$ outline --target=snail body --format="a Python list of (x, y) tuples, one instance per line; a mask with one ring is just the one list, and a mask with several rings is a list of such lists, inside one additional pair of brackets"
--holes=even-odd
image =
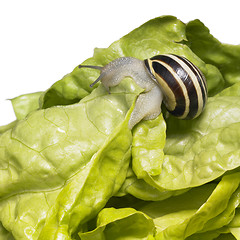
[(129, 123), (129, 128), (132, 129), (137, 123), (143, 119), (152, 119), (158, 116), (161, 112), (161, 103), (163, 102), (170, 113), (176, 117), (182, 119), (192, 119), (198, 117), (204, 109), (207, 99), (207, 87), (205, 77), (197, 67), (186, 58), (171, 54), (164, 55), (158, 55), (143, 61), (132, 57), (122, 57), (112, 61), (104, 67), (84, 65), (79, 65), (79, 68), (85, 67), (97, 69), (101, 71), (100, 77), (89, 86), (93, 87), (100, 80), (109, 93), (109, 88), (118, 85), (124, 77), (131, 77), (140, 87), (144, 89), (144, 92), (139, 95), (136, 101)]

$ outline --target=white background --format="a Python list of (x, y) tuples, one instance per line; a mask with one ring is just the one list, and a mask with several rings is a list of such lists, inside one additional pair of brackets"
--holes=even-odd
[(94, 1), (66, 0), (0, 0), (0, 125), (6, 124), (15, 119), (9, 99), (22, 94), (45, 90), (87, 58), (92, 57), (94, 47), (107, 47), (113, 42), (150, 19), (163, 15), (173, 15), (185, 22), (198, 18), (209, 28), (212, 34), (222, 42), (233, 44), (240, 44), (240, 27), (239, 0), (220, 1), (216, 0), (184, 0), (163, 1), (159, 0), (98, 0)]

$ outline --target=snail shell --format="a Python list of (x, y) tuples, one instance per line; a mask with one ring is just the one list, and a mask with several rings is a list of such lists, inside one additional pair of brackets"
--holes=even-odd
[(207, 100), (207, 86), (206, 81), (204, 76), (198, 68), (188, 60), (186, 58), (175, 55), (169, 55), (161, 55), (155, 56), (149, 59), (144, 60), (146, 66), (149, 71), (153, 77), (159, 84), (164, 96), (163, 101), (168, 111), (173, 115), (181, 119), (192, 119), (200, 115), (204, 108)]

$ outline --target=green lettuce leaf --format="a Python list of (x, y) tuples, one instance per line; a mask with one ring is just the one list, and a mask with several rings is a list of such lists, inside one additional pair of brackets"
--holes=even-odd
[(239, 240), (240, 238), (240, 210), (238, 207), (235, 212), (234, 218), (232, 220), (228, 225), (227, 228), (228, 226), (229, 230), (237, 240)]
[(42, 92), (35, 92), (37, 93), (33, 93), (22, 95), (21, 95), (12, 99), (11, 100), (12, 105), (17, 119), (18, 120), (24, 119), (29, 113), (39, 108), (39, 101), (40, 97), (42, 94)]
[(205, 63), (213, 65), (217, 67), (222, 74), (224, 78), (225, 82), (224, 87), (230, 86), (235, 83), (240, 81), (239, 67), (240, 63), (240, 45), (235, 45), (225, 44), (218, 41), (215, 37), (210, 34), (209, 30), (202, 22), (198, 20), (194, 20), (189, 22), (186, 26), (186, 35), (188, 40), (188, 44), (193, 52), (197, 54)]
[[(213, 180), (224, 174), (225, 172), (239, 167), (239, 145), (238, 130), (239, 128), (240, 110), (238, 105), (240, 100), (236, 90), (240, 84), (235, 84), (224, 91), (216, 97), (209, 98), (205, 111), (198, 119), (189, 121), (177, 120), (173, 118), (166, 119), (168, 128), (165, 148), (164, 146), (165, 138), (165, 122), (160, 116), (153, 121), (143, 121), (136, 126), (133, 131), (132, 166), (134, 173), (130, 174), (124, 186), (126, 192), (130, 193), (142, 199), (149, 200), (164, 198), (178, 193), (169, 192), (172, 191), (186, 189), (204, 184)], [(232, 94), (233, 90), (236, 96), (228, 96), (229, 90)], [(141, 193), (142, 187), (145, 190)], [(221, 111), (218, 110), (221, 105)], [(142, 179), (146, 182), (144, 182), (138, 179)], [(136, 174), (137, 178), (133, 175)]]
[(130, 194), (135, 197), (142, 200), (149, 201), (158, 201), (166, 199), (172, 196), (175, 196), (183, 193), (187, 191), (188, 191), (188, 189), (180, 190), (175, 190), (171, 191), (167, 190), (163, 190), (163, 189), (159, 190), (159, 188), (156, 188), (148, 183), (142, 179), (138, 179), (136, 175), (134, 173), (131, 167), (128, 170), (128, 172), (127, 177), (125, 181), (117, 195), (118, 196), (123, 196), (127, 194)]
[(218, 93), (218, 96), (240, 96), (240, 82), (238, 82), (234, 84), (230, 87), (226, 88), (222, 91)]
[(17, 123), (17, 120), (14, 121), (8, 124), (1, 126), (0, 127), (0, 135), (8, 130), (13, 128)]
[(2, 225), (1, 223), (0, 225), (0, 240), (14, 240), (14, 239), (11, 233), (8, 232)]
[(157, 202), (147, 205), (143, 208), (141, 210), (152, 217), (157, 228), (156, 240), (160, 240), (168, 239), (184, 239), (196, 233), (209, 231), (210, 230), (220, 229), (222, 226), (226, 225), (233, 219), (234, 215), (232, 212), (234, 212), (239, 203), (239, 196), (240, 190), (239, 186), (240, 182), (240, 173), (236, 173), (223, 177), (222, 179), (213, 191), (212, 190), (213, 184), (200, 187), (195, 189), (195, 188), (188, 192), (177, 197), (174, 197), (164, 201)]
[(219, 229), (211, 231), (199, 233), (197, 233), (186, 238), (188, 240), (225, 240), (235, 240), (235, 239), (231, 233), (229, 233), (229, 230), (225, 227)]
[(10, 99), (11, 101), (14, 112), (17, 119), (17, 120), (14, 121), (6, 125), (2, 126), (0, 126), (0, 134), (10, 129), (11, 129), (17, 124), (18, 120), (20, 120), (24, 118), (31, 112), (38, 109), (39, 108), (40, 98), (42, 96), (42, 92), (35, 92), (37, 93), (33, 93), (21, 95), (12, 99)]
[(5, 199), (1, 201), (0, 206), (1, 211), (0, 216), (1, 221), (4, 226), (11, 234), (14, 238), (12, 239), (38, 239), (40, 233), (43, 227), (46, 217), (46, 215), (50, 207), (54, 204), (55, 200), (59, 193), (61, 189), (54, 189), (51, 191), (36, 191), (23, 193), (12, 196)]
[[(142, 170), (146, 165), (144, 161), (148, 153), (151, 160), (151, 147), (149, 150), (147, 144), (143, 144), (146, 154), (142, 157), (141, 151), (133, 151), (133, 165), (137, 159), (139, 164), (132, 167), (138, 178), (144, 179), (147, 183), (160, 190), (178, 190), (198, 186), (211, 181), (221, 176), (227, 171), (240, 167), (239, 159), (240, 149), (239, 133), (240, 125), (239, 119), (240, 119), (240, 96), (216, 96), (209, 99), (204, 112), (199, 118), (189, 121), (176, 120), (170, 117), (167, 121), (167, 133), (166, 144), (164, 148), (164, 155), (150, 161), (152, 166), (162, 161), (161, 173), (158, 175), (145, 171), (145, 176)], [(156, 137), (155, 140), (159, 145), (160, 150), (162, 146), (160, 139)], [(163, 139), (165, 135), (161, 135)]]
[(216, 240), (236, 240), (236, 238), (231, 234), (224, 234), (220, 235), (217, 239), (216, 237)]
[(58, 239), (59, 236), (63, 239), (71, 239), (71, 237), (78, 228), (88, 220), (94, 217), (105, 205), (108, 200), (118, 191), (126, 177), (126, 175), (130, 160), (131, 132), (128, 127), (128, 122), (130, 118), (130, 113), (120, 126), (116, 128), (96, 154), (92, 158), (90, 162), (72, 178), (68, 184), (63, 189), (58, 196), (55, 203), (51, 208), (48, 214), (45, 225), (40, 235), (39, 240), (52, 239)]
[[(30, 237), (37, 240), (40, 233), (42, 239), (55, 239), (62, 234), (60, 230), (65, 229), (64, 236), (69, 239), (78, 226), (97, 214), (112, 195), (117, 192), (125, 179), (130, 159), (131, 132), (128, 128), (128, 122), (130, 113), (129, 109), (133, 104), (136, 97), (142, 90), (127, 79), (109, 93), (101, 86), (77, 104), (63, 107), (55, 107), (44, 110), (35, 111), (28, 115), (26, 119), (19, 121), (15, 127), (2, 134), (0, 138), (1, 180), (0, 194), (1, 198), (0, 211), (0, 219), (5, 228), (12, 233), (16, 239)], [(48, 194), (51, 194), (51, 201), (48, 200)], [(32, 207), (26, 202), (31, 202)], [(105, 123), (101, 120), (105, 118)], [(68, 229), (63, 228), (68, 225)]]
[[(238, 207), (240, 199), (240, 177), (239, 173), (235, 173), (223, 177), (219, 183), (215, 182), (209, 183), (192, 189), (178, 196), (173, 196), (165, 200), (152, 202), (143, 201), (131, 199), (125, 197), (123, 207), (133, 206), (139, 211), (144, 213), (152, 218), (156, 228), (157, 234), (154, 235), (155, 239), (176, 239), (199, 240), (214, 239), (226, 237), (226, 239), (232, 239), (231, 230), (235, 227), (236, 230), (239, 225), (239, 220), (237, 220)], [(120, 199), (117, 203), (115, 200), (115, 206), (121, 206)]]
[(152, 176), (160, 175), (161, 171), (162, 163), (164, 158), (164, 154), (163, 149), (165, 145), (166, 133), (166, 124), (161, 113), (156, 119), (147, 121), (143, 121), (138, 124), (133, 130), (132, 158), (132, 166), (134, 171), (139, 178), (144, 178), (146, 173)]
[(106, 240), (110, 240), (118, 238), (119, 239), (140, 239), (145, 240), (152, 238), (155, 233), (155, 226), (152, 219), (143, 213), (131, 208), (124, 208), (120, 209), (110, 208), (104, 208), (99, 214), (97, 220), (97, 226), (94, 230), (87, 232), (78, 234), (82, 240), (99, 239)]

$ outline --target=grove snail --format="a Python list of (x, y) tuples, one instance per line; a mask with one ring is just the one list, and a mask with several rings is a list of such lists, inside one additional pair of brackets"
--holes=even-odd
[(158, 55), (143, 61), (132, 57), (122, 57), (115, 60), (103, 67), (87, 65), (79, 65), (79, 68), (85, 67), (97, 69), (101, 71), (100, 77), (90, 85), (91, 87), (101, 80), (102, 83), (109, 93), (109, 87), (117, 86), (124, 77), (131, 77), (136, 83), (138, 85), (146, 91), (139, 95), (136, 101), (134, 110), (129, 121), (129, 128), (132, 129), (139, 121), (156, 118), (161, 112), (161, 103), (163, 101), (168, 111), (173, 115), (181, 119), (193, 119), (200, 115), (204, 108), (207, 100), (207, 84), (204, 76), (196, 66), (184, 57), (171, 54), (167, 54), (165, 55)]

